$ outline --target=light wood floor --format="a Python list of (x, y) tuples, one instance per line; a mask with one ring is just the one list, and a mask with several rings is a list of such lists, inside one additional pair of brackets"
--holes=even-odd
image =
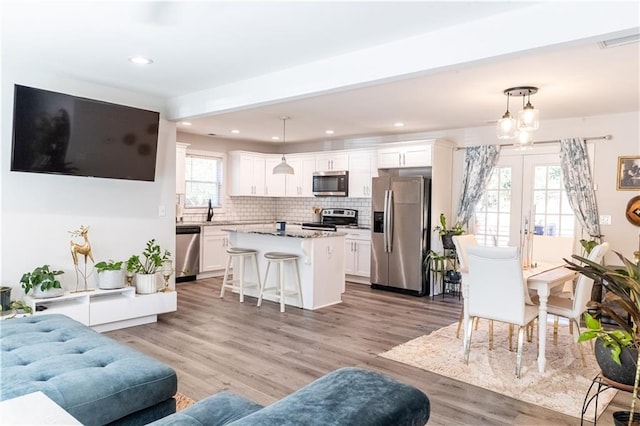
[[(431, 403), (431, 425), (577, 425), (579, 420), (504, 396), (377, 356), (394, 346), (457, 321), (461, 302), (450, 296), (433, 301), (428, 297), (420, 298), (372, 289), (364, 285), (349, 282), (341, 304), (315, 311), (309, 311), (288, 307), (286, 313), (279, 313), (279, 305), (265, 300), (261, 309), (255, 306), (256, 298), (247, 297), (241, 305), (237, 295), (227, 292), (224, 299), (219, 298), (221, 279), (214, 278), (178, 285), (178, 312), (160, 315), (158, 323), (109, 332), (109, 336), (169, 364), (177, 371), (179, 392), (197, 400), (222, 390), (230, 390), (264, 405), (275, 401), (329, 372), (344, 366), (359, 366), (378, 371), (420, 388), (429, 396)], [(610, 412), (627, 409), (630, 395), (620, 392), (597, 424), (613, 425)]]

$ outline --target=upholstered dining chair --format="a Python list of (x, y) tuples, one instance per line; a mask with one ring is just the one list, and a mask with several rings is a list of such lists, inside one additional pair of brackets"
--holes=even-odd
[[(463, 290), (468, 284), (468, 272), (467, 249), (470, 246), (477, 246), (478, 244), (475, 235), (471, 234), (464, 234), (462, 235), (456, 235), (452, 237), (458, 259), (459, 267), (459, 271), (461, 274), (461, 279)], [(463, 301), (463, 308), (461, 312), (456, 333), (456, 338), (459, 338), (464, 319), (464, 299)]]
[[(578, 329), (578, 336), (580, 328), (580, 320), (582, 315), (587, 309), (587, 304), (590, 300), (592, 290), (594, 283), (593, 279), (589, 278), (582, 274), (580, 274), (577, 279), (574, 292), (571, 298), (554, 295), (549, 296), (547, 304), (547, 312), (555, 316), (554, 321), (554, 343), (557, 343), (558, 325), (558, 317), (563, 317), (569, 319), (570, 323), (570, 330), (573, 335), (573, 324), (575, 323)], [(609, 249), (609, 244), (605, 242), (594, 247), (586, 258), (599, 264)]]
[[(467, 306), (470, 319), (481, 318), (508, 323), (518, 326), (518, 338), (515, 376), (520, 377), (525, 327), (538, 316), (538, 307), (525, 304), (525, 286), (520, 259), (517, 248), (513, 247), (496, 247), (468, 246), (467, 255), (469, 274), (468, 302)], [(465, 329), (464, 362), (468, 365), (473, 327), (469, 326)]]

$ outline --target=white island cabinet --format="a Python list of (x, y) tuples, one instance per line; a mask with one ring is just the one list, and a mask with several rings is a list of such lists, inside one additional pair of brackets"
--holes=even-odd
[[(267, 252), (284, 252), (299, 255), (297, 262), (299, 270), (302, 293), (303, 308), (313, 310), (336, 304), (341, 302), (341, 296), (345, 289), (344, 260), (344, 233), (337, 232), (325, 233), (314, 231), (298, 231), (288, 230), (282, 234), (276, 233), (271, 227), (262, 229), (228, 229), (230, 245), (234, 247), (256, 249), (257, 253), (261, 283), (268, 264), (263, 256)], [(295, 281), (293, 268), (289, 264), (285, 268), (285, 290), (295, 290)], [(276, 265), (271, 266), (266, 287), (274, 287), (278, 276)], [(246, 267), (245, 278), (248, 282), (257, 282), (253, 268)], [(285, 298), (285, 304), (299, 307), (297, 295), (292, 295)], [(245, 296), (259, 297), (259, 288), (245, 288)], [(263, 295), (264, 300), (277, 301), (272, 291)], [(234, 263), (234, 270), (240, 266)]]

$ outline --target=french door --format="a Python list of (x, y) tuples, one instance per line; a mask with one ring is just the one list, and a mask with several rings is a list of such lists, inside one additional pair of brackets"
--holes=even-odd
[(566, 240), (571, 247), (577, 231), (577, 223), (565, 193), (559, 155), (559, 146), (537, 148), (527, 151), (518, 151), (514, 149), (502, 149), (497, 165), (492, 174), (487, 190), (475, 209), (473, 231), (480, 244), (490, 246), (519, 246), (523, 229), (529, 228), (535, 235), (562, 238), (562, 245), (567, 245)]

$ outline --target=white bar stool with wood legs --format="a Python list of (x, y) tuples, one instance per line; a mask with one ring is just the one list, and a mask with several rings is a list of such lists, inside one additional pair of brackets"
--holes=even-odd
[[(224, 298), (224, 293), (226, 288), (239, 291), (239, 301), (244, 303), (244, 289), (248, 287), (256, 287), (260, 288), (260, 278), (257, 260), (257, 251), (253, 249), (243, 248), (236, 248), (232, 247), (227, 249), (228, 259), (222, 284), (220, 294), (220, 298)], [(251, 258), (253, 262), (256, 277), (259, 282), (246, 282), (244, 278), (245, 266), (245, 259)], [(238, 258), (239, 262), (239, 270), (233, 273), (234, 279), (229, 281), (229, 271), (234, 258)]]
[[(268, 252), (263, 255), (267, 261), (267, 266), (264, 279), (260, 291), (257, 306), (261, 306), (264, 293), (268, 291), (274, 291), (280, 303), (280, 311), (285, 313), (285, 297), (297, 294), (301, 309), (303, 306), (299, 272), (297, 261), (299, 255), (279, 252)], [(296, 290), (285, 290), (284, 267), (289, 262), (294, 268)], [(275, 287), (266, 287), (269, 270), (271, 263), (276, 263), (278, 271), (278, 281)]]

